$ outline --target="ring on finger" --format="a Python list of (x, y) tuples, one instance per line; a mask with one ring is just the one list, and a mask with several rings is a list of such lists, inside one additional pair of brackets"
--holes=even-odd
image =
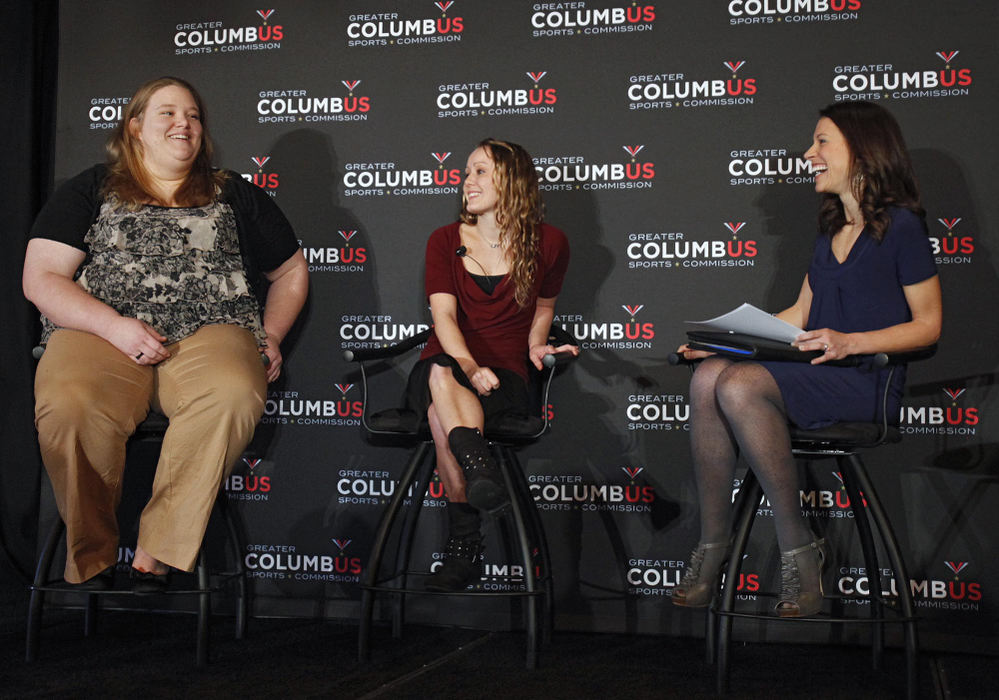
[(824, 351), (828, 351), (829, 347), (830, 346), (826, 343), (823, 344), (823, 349)]
[(144, 353), (143, 352), (139, 352), (135, 357), (135, 358), (133, 359), (138, 360), (142, 358)]

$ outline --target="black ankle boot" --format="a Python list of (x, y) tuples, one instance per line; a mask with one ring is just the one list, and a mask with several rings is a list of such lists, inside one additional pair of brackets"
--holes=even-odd
[(425, 588), (430, 591), (449, 592), (461, 591), (481, 576), (482, 556), (482, 535), (478, 532), (461, 537), (451, 535), (445, 545), (444, 560), (442, 565), (426, 579)]
[(488, 445), (477, 428), (457, 427), (450, 431), (448, 438), (449, 447), (463, 470), (466, 482), (466, 497), (469, 504), (481, 511), (495, 512), (505, 507), (509, 502), (509, 496), (503, 484), (502, 476), (498, 467), (490, 452)]

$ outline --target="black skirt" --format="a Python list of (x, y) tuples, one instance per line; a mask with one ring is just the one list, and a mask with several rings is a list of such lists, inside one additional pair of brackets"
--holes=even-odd
[(453, 376), (463, 386), (473, 392), (481, 403), (486, 421), (506, 414), (525, 416), (529, 414), (529, 406), (527, 386), (521, 376), (510, 370), (499, 368), (491, 368), (501, 385), (487, 396), (479, 395), (455, 359), (443, 352), (420, 361), (413, 368), (408, 379), (406, 393), (406, 407), (423, 417), (432, 401), (428, 383), (429, 374), (434, 364), (451, 368)]

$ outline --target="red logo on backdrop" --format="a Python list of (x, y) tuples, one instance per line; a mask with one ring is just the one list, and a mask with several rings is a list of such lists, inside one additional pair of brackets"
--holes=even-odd
[(268, 155), (262, 156), (251, 156), (251, 161), (258, 167), (255, 173), (243, 174), (243, 178), (251, 182), (272, 195), (275, 194), (279, 186), (280, 177), (278, 173), (274, 172), (264, 172), (264, 167), (272, 158)]
[(659, 269), (681, 267), (685, 268), (752, 267), (758, 254), (757, 241), (752, 239), (742, 240), (739, 235), (747, 225), (745, 221), (729, 221), (722, 223), (731, 235), (729, 240), (688, 240), (683, 232), (630, 234), (626, 251), (629, 269)]
[(937, 264), (966, 264), (972, 261), (970, 256), (975, 250), (975, 242), (973, 236), (956, 233), (955, 229), (962, 220), (959, 216), (954, 218), (938, 218), (937, 220), (946, 230), (943, 236), (930, 235), (931, 250), (936, 257)]
[(738, 73), (746, 64), (746, 60), (729, 60), (721, 63), (732, 75), (726, 79), (693, 79), (684, 73), (640, 74), (630, 76), (626, 92), (630, 110), (656, 110), (660, 109), (717, 107), (754, 104), (758, 86), (755, 78), (739, 78)]
[(333, 561), (332, 571), (339, 574), (360, 574), (362, 570), (362, 563), (360, 557), (350, 557), (346, 555), (345, 551), (352, 542), (352, 539), (342, 538), (331, 538), (331, 541), (337, 549), (338, 553)]
[(355, 229), (347, 230), (341, 229), (336, 232), (343, 241), (344, 245), (340, 246), (311, 247), (303, 245), (303, 252), (309, 265), (310, 272), (363, 272), (368, 253), (367, 248), (361, 245), (357, 245), (356, 237), (359, 232)]
[(936, 55), (943, 60), (948, 68), (951, 61), (961, 52), (958, 50), (952, 50), (948, 51), (937, 51)]
[(462, 171), (457, 168), (444, 168), (445, 161), (451, 156), (451, 152), (431, 152), (431, 156), (436, 163), (436, 166), (408, 169), (402, 169), (395, 163), (348, 163), (342, 179), (345, 197), (363, 197), (393, 195), (400, 196), (429, 195), (450, 195), (457, 194), (462, 181)]
[(960, 573), (968, 566), (968, 562), (962, 562), (944, 561), (945, 565), (954, 573), (955, 579), (959, 577)]
[(362, 80), (345, 80), (340, 83), (347, 87), (349, 95), (345, 97), (327, 95), (313, 96), (306, 89), (259, 90), (256, 106), (258, 123), (333, 122), (366, 121), (372, 108), (370, 96), (355, 96), (354, 91)]
[(547, 71), (533, 72), (528, 71), (526, 74), (535, 83), (535, 87), (538, 87), (538, 83), (547, 75)]
[(244, 456), (241, 460), (243, 465), (249, 470), (245, 473), (234, 473), (229, 475), (224, 484), (224, 490), (230, 500), (244, 500), (267, 501), (272, 488), (271, 476), (258, 474), (253, 471), (263, 462), (261, 458), (249, 458)]
[(895, 99), (910, 99), (943, 98), (969, 95), (973, 81), (972, 70), (968, 68), (954, 69), (951, 64), (960, 52), (959, 50), (936, 51), (935, 56), (945, 63), (945, 67), (937, 69), (906, 70), (889, 63), (835, 66), (832, 84), (836, 101)]
[(780, 23), (784, 25), (809, 24), (814, 22), (847, 21), (859, 19), (859, 11), (862, 6), (862, 0), (729, 0), (728, 9), (730, 16), (729, 25), (751, 25)]
[(958, 387), (941, 387), (942, 392), (949, 400), (949, 406), (902, 406), (900, 413), (900, 431), (905, 434), (919, 434), (975, 436), (981, 417), (978, 407), (965, 405), (966, 389)]
[(746, 61), (742, 60), (737, 61), (727, 61), (723, 64), (731, 70), (734, 78), (737, 74), (740, 68), (745, 65)]
[(406, 46), (460, 42), (465, 20), (461, 16), (449, 17), (446, 12), (454, 5), (454, 0), (442, 0), (433, 4), (441, 13), (440, 18), (401, 18), (397, 12), (390, 13), (352, 14), (348, 16), (348, 24), (346, 29), (348, 47), (393, 46)]
[(497, 116), (553, 114), (558, 100), (557, 89), (553, 87), (541, 88), (540, 83), (548, 75), (548, 71), (526, 71), (525, 75), (534, 83), (531, 89), (519, 88), (496, 89), (491, 83), (485, 81), (440, 85), (435, 100), (438, 118), (474, 117), (484, 115)]
[(642, 143), (632, 145), (622, 145), (622, 149), (630, 156), (630, 162), (603, 162), (587, 163), (585, 157), (578, 155), (540, 156), (533, 158), (539, 179), (539, 187), (543, 191), (605, 190), (614, 189), (649, 189), (653, 187), (656, 173), (654, 161), (639, 161), (638, 154), (646, 148)]
[(559, 317), (566, 319), (562, 326), (580, 342), (580, 347), (584, 349), (652, 349), (656, 333), (654, 322), (636, 322), (636, 316), (645, 308), (644, 304), (620, 305), (630, 318), (630, 322), (586, 322), (581, 315), (564, 314)]
[(354, 384), (344, 383), (338, 383), (334, 385), (341, 392), (341, 398), (337, 401), (336, 408), (336, 415), (345, 418), (349, 417), (354, 418), (360, 418), (363, 413), (363, 401), (359, 400), (352, 400), (348, 398), (348, 394), (354, 386)]
[(285, 33), (284, 26), (275, 24), (271, 26), (268, 22), (275, 9), (255, 10), (263, 25), (254, 26), (226, 27), (222, 21), (201, 21), (177, 24), (173, 39), (176, 55), (186, 55), (241, 52), (280, 49)]
[(642, 483), (638, 478), (645, 467), (621, 467), (630, 480), (626, 484), (603, 481), (599, 483), (584, 481), (580, 474), (560, 475), (530, 475), (528, 479), (532, 497), (540, 509), (561, 511), (576, 510), (605, 512), (610, 511), (638, 513), (649, 512), (657, 497), (654, 486)]
[(633, 3), (625, 7), (609, 7), (593, 9), (586, 8), (584, 1), (576, 3), (557, 3), (533, 4), (531, 18), (532, 36), (536, 38), (604, 35), (605, 34), (631, 34), (637, 32), (652, 31), (656, 17), (655, 5), (639, 6)]

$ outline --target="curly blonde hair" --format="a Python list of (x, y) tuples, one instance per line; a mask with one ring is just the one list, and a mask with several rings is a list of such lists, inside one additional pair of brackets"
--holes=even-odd
[[(486, 150), (494, 164), (493, 183), (499, 196), (494, 217), (501, 230), (500, 241), (505, 243), (511, 259), (510, 280), (514, 286), (516, 303), (523, 308), (528, 304), (534, 284), (538, 263), (540, 228), (544, 215), (544, 209), (539, 190), (537, 173), (532, 158), (524, 148), (517, 144), (488, 137), (476, 146)], [(467, 202), (463, 199), (460, 221), (473, 226), (478, 218), (467, 210)]]
[(125, 108), (120, 122), (106, 144), (109, 174), (104, 183), (102, 194), (106, 197), (114, 197), (120, 205), (130, 209), (137, 209), (146, 203), (158, 201), (149, 174), (144, 165), (142, 145), (131, 126), (133, 118), (141, 121), (154, 93), (163, 87), (176, 86), (189, 92), (197, 106), (202, 127), (201, 148), (184, 182), (174, 196), (181, 206), (202, 206), (214, 201), (228, 176), (226, 172), (212, 168), (213, 145), (209, 133), (203, 99), (191, 84), (180, 78), (165, 76), (146, 82), (138, 88)]

